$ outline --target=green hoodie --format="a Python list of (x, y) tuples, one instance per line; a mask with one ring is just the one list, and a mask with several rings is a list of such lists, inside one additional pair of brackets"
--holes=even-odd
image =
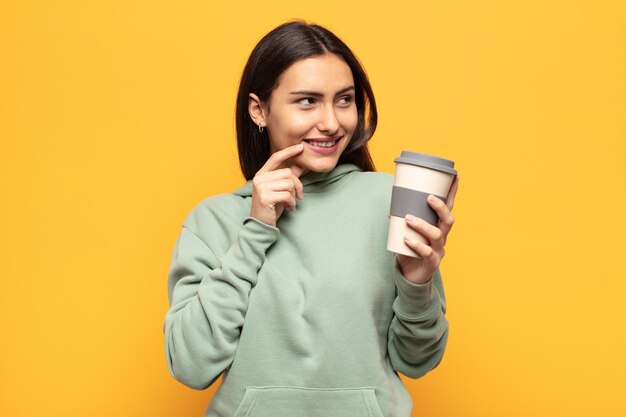
[(174, 248), (168, 278), (169, 309), (164, 321), (165, 349), (169, 371), (176, 380), (196, 390), (206, 389), (223, 374), (222, 383), (209, 404), (204, 416), (239, 417), (358, 417), (409, 417), (412, 409), (412, 399), (396, 372), (417, 379), (439, 365), (449, 336), (444, 290), (439, 268), (425, 284), (413, 284), (404, 278), (392, 252), (386, 249), (393, 176), (387, 173), (363, 171), (355, 165), (344, 162), (328, 172), (310, 172), (300, 178), (304, 186), (304, 196), (294, 212), (284, 211), (275, 228), (250, 216), (252, 180), (230, 194), (221, 194), (202, 200), (186, 217)]

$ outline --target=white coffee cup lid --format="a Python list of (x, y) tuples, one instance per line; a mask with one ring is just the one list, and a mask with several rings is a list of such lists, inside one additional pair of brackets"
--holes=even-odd
[(422, 153), (407, 151), (402, 151), (400, 156), (394, 159), (394, 163), (403, 163), (420, 166), (452, 174), (457, 176), (457, 172), (454, 168), (454, 162), (450, 160), (426, 154)]

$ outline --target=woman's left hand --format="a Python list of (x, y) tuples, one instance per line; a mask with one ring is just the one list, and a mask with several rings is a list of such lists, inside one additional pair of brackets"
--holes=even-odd
[(430, 246), (419, 242), (405, 239), (406, 244), (424, 259), (421, 259), (400, 254), (395, 254), (398, 263), (405, 278), (409, 281), (418, 284), (422, 284), (430, 280), (445, 254), (444, 247), (449, 233), (454, 222), (451, 212), (458, 187), (459, 176), (457, 174), (452, 183), (446, 202), (434, 196), (432, 196), (427, 200), (429, 204), (437, 213), (440, 219), (438, 227), (432, 225), (422, 219), (412, 216), (412, 220), (406, 220), (408, 226), (424, 236), (430, 242)]

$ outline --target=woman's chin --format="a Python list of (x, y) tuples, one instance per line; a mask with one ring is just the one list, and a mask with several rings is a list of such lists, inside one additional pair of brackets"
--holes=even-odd
[(303, 166), (310, 171), (319, 172), (330, 172), (335, 168), (337, 164), (337, 160), (333, 158), (326, 158), (326, 160), (322, 160), (310, 161), (303, 162), (302, 166)]

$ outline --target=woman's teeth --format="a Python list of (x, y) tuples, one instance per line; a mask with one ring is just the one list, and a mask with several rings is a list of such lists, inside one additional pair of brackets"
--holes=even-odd
[(337, 141), (332, 141), (320, 142), (314, 141), (310, 141), (308, 142), (314, 146), (327, 148), (334, 146)]

